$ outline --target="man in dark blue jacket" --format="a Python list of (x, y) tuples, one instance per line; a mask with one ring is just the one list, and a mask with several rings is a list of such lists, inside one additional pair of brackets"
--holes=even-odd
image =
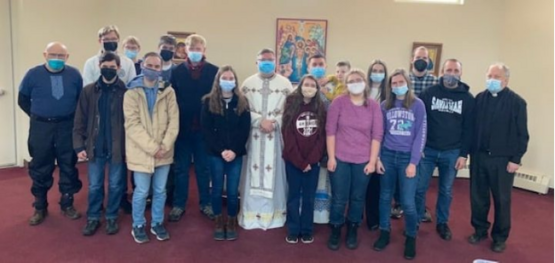
[(210, 174), (207, 155), (202, 134), (200, 123), (202, 104), (201, 98), (211, 91), (215, 77), (218, 71), (218, 67), (206, 61), (205, 53), (206, 49), (206, 40), (200, 35), (194, 34), (185, 39), (187, 58), (185, 62), (174, 68), (171, 75), (171, 84), (175, 91), (179, 107), (180, 125), (179, 134), (176, 143), (174, 162), (174, 184), (172, 208), (168, 219), (171, 223), (179, 221), (184, 214), (189, 191), (189, 170), (191, 162), (193, 156), (200, 203), (200, 210), (203, 214), (212, 219), (214, 217), (211, 205), (210, 186)]
[(35, 198), (33, 205), (35, 209), (34, 215), (29, 220), (29, 225), (37, 225), (43, 222), (47, 214), (47, 194), (53, 183), (53, 173), (57, 165), (59, 169), (59, 189), (61, 193), (60, 205), (63, 214), (70, 219), (78, 219), (82, 215), (73, 207), (73, 195), (80, 191), (82, 185), (76, 168), (77, 156), (73, 149), (72, 134), (75, 109), (83, 86), (83, 79), (77, 69), (65, 64), (69, 56), (65, 45), (58, 42), (49, 43), (43, 54), (46, 62), (29, 70), (20, 84), (18, 103), (20, 107), (30, 118), (30, 127), (28, 143), (28, 148), (32, 159), (29, 165), (29, 173), (33, 182), (31, 191)]
[(462, 73), (462, 63), (455, 59), (449, 59), (444, 62), (442, 76), (439, 80), (439, 84), (424, 89), (420, 95), (420, 99), (424, 102), (426, 108), (428, 129), (426, 145), (423, 157), (418, 167), (418, 185), (416, 193), (416, 205), (419, 222), (425, 219), (425, 206), (426, 194), (432, 174), (437, 166), (439, 173), (439, 190), (436, 208), (436, 229), (441, 238), (445, 240), (450, 240), (452, 235), (448, 225), (450, 207), (452, 199), (452, 186), (458, 170), (465, 167), (470, 147), (472, 131), (472, 113), (474, 106), (474, 99), (469, 90), (469, 86), (460, 80)]

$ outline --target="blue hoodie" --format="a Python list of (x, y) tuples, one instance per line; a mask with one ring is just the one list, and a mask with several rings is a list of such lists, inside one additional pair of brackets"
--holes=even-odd
[(128, 83), (128, 89), (141, 88), (144, 90), (146, 97), (148, 109), (151, 117), (152, 117), (154, 107), (157, 97), (157, 93), (159, 89), (159, 85), (158, 82), (153, 86), (155, 87), (146, 87), (144, 83), (144, 75), (141, 75), (137, 76), (132, 80)]

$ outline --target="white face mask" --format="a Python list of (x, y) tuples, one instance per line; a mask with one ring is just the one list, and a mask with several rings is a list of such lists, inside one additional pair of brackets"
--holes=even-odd
[(315, 97), (316, 93), (317, 93), (317, 89), (313, 87), (307, 87), (303, 86), (301, 89), (303, 97), (307, 98), (311, 98)]
[(357, 83), (351, 83), (347, 84), (347, 87), (350, 93), (354, 95), (358, 95), (364, 92), (365, 88), (365, 83), (363, 82), (359, 82)]

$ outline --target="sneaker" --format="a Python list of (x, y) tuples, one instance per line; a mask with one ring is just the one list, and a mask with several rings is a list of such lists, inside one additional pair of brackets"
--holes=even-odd
[(398, 219), (402, 218), (403, 212), (400, 205), (395, 205), (395, 206), (391, 208), (391, 218), (394, 219)]
[(443, 240), (451, 240), (452, 236), (452, 234), (447, 224), (445, 223), (443, 224), (439, 224), (436, 226), (436, 230), (437, 232)]
[(298, 237), (293, 235), (288, 235), (285, 240), (286, 240), (287, 243), (292, 244), (297, 244), (298, 242)]
[(211, 205), (201, 206), (200, 212), (211, 220), (214, 220), (215, 216), (214, 215), (214, 211), (213, 213), (212, 207)]
[(91, 219), (92, 220), (88, 220), (86, 225), (82, 232), (84, 236), (90, 236), (94, 235), (100, 226), (100, 222), (99, 220)]
[(136, 242), (140, 244), (144, 243), (149, 242), (149, 240), (148, 235), (147, 235), (145, 230), (145, 226), (143, 225), (144, 226), (133, 227), (132, 231), (131, 233), (135, 241)]
[(309, 234), (304, 234), (306, 235), (302, 235), (301, 240), (301, 242), (305, 244), (309, 244), (314, 242), (314, 238), (313, 236)]
[(427, 208), (425, 211), (424, 218), (421, 219), (421, 222), (429, 223), (432, 222), (432, 217), (429, 211), (428, 210)]
[(34, 226), (42, 223), (47, 216), (48, 215), (48, 211), (45, 209), (41, 210), (35, 210), (34, 214), (33, 215), (29, 220), (29, 225)]
[(181, 219), (185, 212), (185, 210), (177, 207), (173, 207), (169, 214), (168, 219), (169, 222), (177, 222)]
[(132, 205), (128, 199), (127, 198), (127, 193), (122, 199), (120, 205), (120, 209), (126, 214), (131, 214), (132, 212)]
[(506, 244), (505, 242), (495, 241), (492, 243), (491, 250), (497, 253), (502, 253), (506, 248)]
[(471, 244), (477, 244), (481, 241), (487, 239), (487, 234), (474, 233), (468, 238), (468, 242)]
[(151, 227), (151, 233), (154, 234), (159, 241), (164, 241), (170, 239), (169, 233), (166, 230), (162, 224), (157, 224)]
[(108, 219), (107, 222), (106, 230), (106, 234), (110, 235), (114, 235), (114, 234), (118, 233), (119, 229), (119, 227), (116, 219)]
[(81, 215), (73, 206), (69, 206), (69, 207), (62, 209), (62, 214), (68, 218), (72, 220), (80, 219)]

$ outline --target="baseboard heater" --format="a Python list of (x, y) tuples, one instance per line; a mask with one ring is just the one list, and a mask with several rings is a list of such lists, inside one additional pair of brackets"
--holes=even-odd
[[(513, 186), (517, 188), (539, 193), (540, 194), (547, 194), (549, 187), (550, 180), (547, 176), (518, 171), (515, 175), (515, 178)], [(457, 172), (457, 178), (470, 178), (469, 166), (468, 165), (462, 169)], [(439, 175), (437, 168), (434, 172), (433, 176), (436, 177)]]

